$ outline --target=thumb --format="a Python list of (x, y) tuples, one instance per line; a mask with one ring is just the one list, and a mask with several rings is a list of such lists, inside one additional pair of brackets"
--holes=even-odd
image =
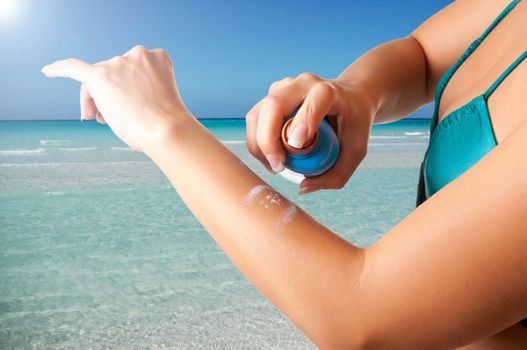
[(330, 110), (334, 102), (335, 96), (334, 88), (329, 83), (323, 82), (319, 82), (312, 87), (302, 105), (293, 119), (288, 137), (288, 144), (293, 147), (298, 148), (302, 148), (303, 145), (314, 136), (318, 129), (321, 122)]

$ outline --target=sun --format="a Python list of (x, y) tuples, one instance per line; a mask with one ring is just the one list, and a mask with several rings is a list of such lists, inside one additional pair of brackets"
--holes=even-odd
[(18, 12), (19, 8), (19, 4), (20, 0), (0, 0), (0, 23), (9, 21), (15, 18)]

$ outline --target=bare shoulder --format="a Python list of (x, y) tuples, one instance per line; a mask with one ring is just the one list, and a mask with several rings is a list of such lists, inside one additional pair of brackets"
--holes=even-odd
[(510, 0), (458, 0), (453, 2), (423, 23), (410, 35), (418, 41), (423, 49), (427, 63), (428, 91), (432, 92), (440, 78), (448, 68), (452, 66), (463, 53), (470, 43), (480, 36), (491, 23), (511, 2)]
[(488, 337), (512, 326), (527, 316), (527, 253), (527, 170), (527, 125), (524, 124), (467, 171), (434, 195), (396, 226), (382, 239), (366, 251), (366, 261), (361, 284), (369, 289), (364, 295), (380, 296), (370, 311), (375, 317), (377, 329), (383, 329), (378, 338), (390, 339), (389, 343), (409, 348), (455, 348)]

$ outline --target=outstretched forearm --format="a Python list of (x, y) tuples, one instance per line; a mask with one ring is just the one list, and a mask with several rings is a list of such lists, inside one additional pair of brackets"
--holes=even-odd
[(360, 312), (365, 299), (357, 293), (358, 280), (363, 267), (364, 251), (355, 247), (320, 224), (261, 180), (192, 116), (179, 97), (172, 70), (172, 63), (164, 51), (158, 49), (150, 51), (141, 46), (136, 46), (124, 55), (93, 65), (74, 59), (58, 61), (43, 68), (43, 72), (50, 77), (69, 77), (82, 81), (81, 108), (83, 117), (89, 119), (98, 110), (116, 134), (131, 147), (141, 150), (157, 164), (171, 182), (184, 202), (236, 265), (258, 289), (272, 301), (318, 345), (323, 347), (350, 345), (351, 339), (362, 339), (365, 312)]
[(338, 79), (360, 84), (369, 94), (376, 107), (374, 123), (383, 123), (397, 120), (407, 115), (426, 103), (430, 102), (431, 95), (427, 88), (427, 71), (425, 54), (419, 42), (414, 37), (410, 36), (405, 38), (392, 41), (381, 45), (367, 52), (345, 69), (340, 75)]
[[(190, 115), (184, 118), (177, 118), (179, 124), (170, 128), (167, 134), (159, 138), (159, 142), (145, 150), (170, 180), (184, 202), (235, 264), (254, 285), (274, 303), (314, 341), (320, 346), (325, 344), (330, 334), (333, 342), (339, 340), (337, 334), (356, 334), (349, 321), (354, 318), (342, 306), (342, 300), (349, 300), (350, 291), (361, 271), (363, 251), (337, 236), (273, 189), (257, 176)], [(360, 323), (353, 326), (359, 328)]]

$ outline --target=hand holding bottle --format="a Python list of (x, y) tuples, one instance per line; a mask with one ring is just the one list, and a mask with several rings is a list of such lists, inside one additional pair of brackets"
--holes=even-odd
[(251, 154), (257, 158), (270, 170), (278, 173), (284, 169), (286, 155), (280, 140), (283, 119), (301, 105), (291, 124), (288, 144), (298, 148), (314, 136), (325, 116), (330, 116), (329, 121), (336, 129), (340, 145), (340, 153), (336, 163), (327, 173), (319, 176), (306, 178), (300, 184), (300, 194), (304, 194), (322, 189), (338, 189), (344, 186), (367, 153), (367, 144), (376, 108), (368, 92), (359, 84), (336, 79), (332, 80), (322, 79), (310, 73), (302, 73), (296, 78), (286, 78), (271, 85), (268, 95), (255, 105), (247, 115), (247, 145)]

